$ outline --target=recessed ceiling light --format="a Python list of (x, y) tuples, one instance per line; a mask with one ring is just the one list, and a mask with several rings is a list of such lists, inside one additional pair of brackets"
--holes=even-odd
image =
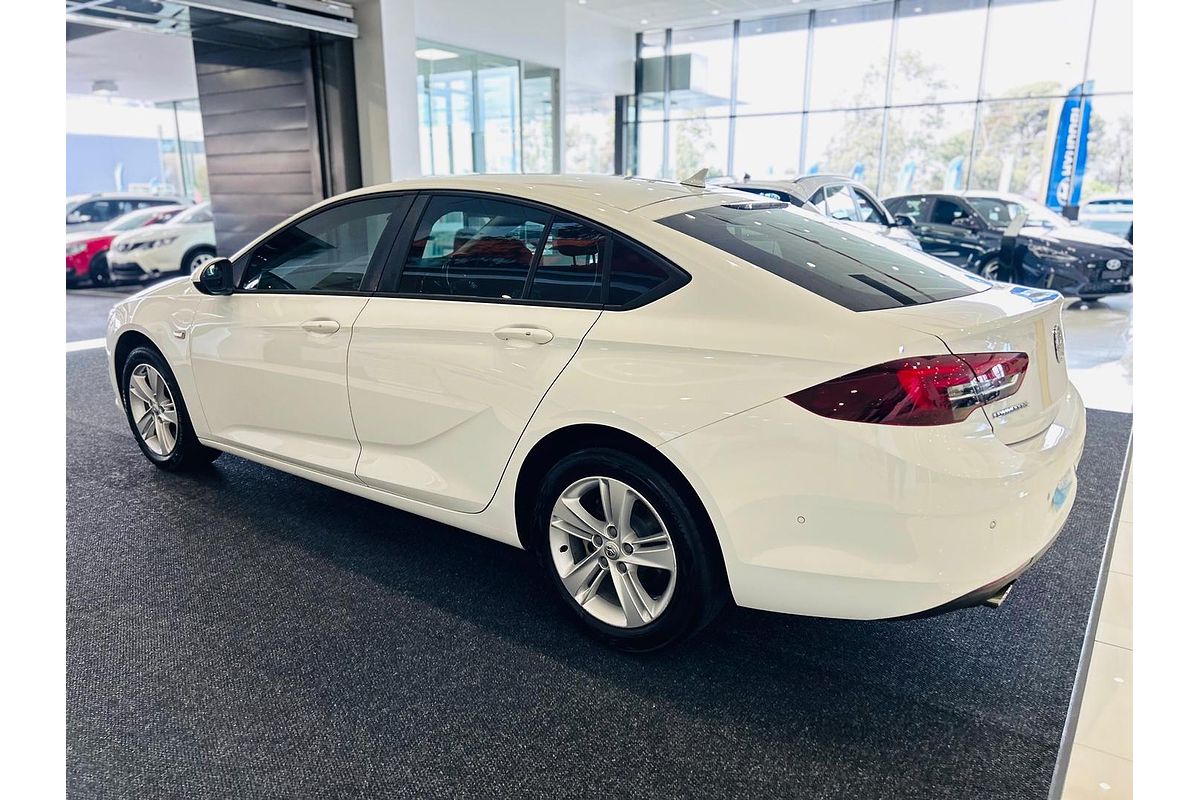
[(587, 4), (587, 0), (578, 0), (578, 4), (581, 5), (585, 5)]
[(426, 48), (420, 48), (415, 51), (415, 55), (418, 59), (432, 61), (436, 61), (457, 58), (459, 54), (447, 50), (431, 47)]
[(640, 22), (641, 25), (645, 25), (648, 24), (648, 19), (641, 19)]
[(717, 9), (712, 9), (711, 14), (715, 16), (720, 14), (720, 11)]
[(923, 9), (919, 6), (914, 8), (914, 13), (921, 13)]

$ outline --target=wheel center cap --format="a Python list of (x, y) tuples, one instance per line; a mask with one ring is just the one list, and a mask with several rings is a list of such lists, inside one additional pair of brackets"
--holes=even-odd
[(605, 556), (610, 560), (618, 560), (620, 555), (620, 550), (615, 544), (610, 542), (605, 545), (603, 551)]

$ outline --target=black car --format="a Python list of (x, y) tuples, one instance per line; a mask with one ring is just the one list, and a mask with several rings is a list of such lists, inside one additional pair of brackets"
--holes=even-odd
[[(1077, 225), (1042, 205), (1021, 196), (984, 192), (969, 192), (961, 194), (935, 193), (905, 195), (886, 198), (883, 203), (901, 224), (908, 225), (926, 252), (991, 279), (1056, 290), (1066, 295), (1088, 300), (1132, 291), (1133, 244), (1117, 236)], [(1013, 224), (1023, 214), (1025, 218), (1019, 227)]]

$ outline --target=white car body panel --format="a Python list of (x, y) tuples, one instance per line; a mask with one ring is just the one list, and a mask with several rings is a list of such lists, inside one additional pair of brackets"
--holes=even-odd
[[(647, 244), (692, 274), (688, 284), (642, 307), (620, 311), (376, 296), (202, 295), (187, 279), (160, 284), (116, 306), (108, 323), (109, 362), (127, 332), (145, 336), (160, 349), (174, 371), (200, 441), (257, 462), (519, 547), (515, 488), (524, 459), (545, 436), (575, 425), (605, 426), (657, 448), (691, 484), (713, 523), (735, 600), (742, 605), (791, 613), (862, 619), (900, 616), (928, 610), (1019, 569), (1051, 542), (1074, 502), (1074, 471), (1086, 432), (1082, 404), (1042, 338), (1058, 320), (1061, 304), (1000, 287), (968, 297), (885, 311), (855, 312), (812, 294), (774, 274), (662, 225), (656, 220), (746, 195), (653, 181), (529, 176), (484, 176), (412, 181), (353, 193), (447, 188), (493, 192), (559, 207)], [(1016, 413), (1000, 424), (980, 407), (959, 423), (930, 427), (902, 427), (829, 420), (784, 399), (789, 393), (898, 356), (1026, 348), (1038, 372), (1022, 390), (1049, 396), (1023, 424)], [(517, 324), (551, 329), (555, 338), (544, 346), (500, 340), (492, 331)], [(299, 328), (308, 319), (334, 319), (341, 327), (332, 335)]]
[[(354, 327), (354, 344), (348, 365), (350, 402), (361, 447), (358, 476), (366, 485), (458, 511), (479, 512), (489, 503), (517, 441), (544, 395), (571, 360), (587, 332), (602, 313), (598, 310), (390, 297), (372, 297)], [(553, 340), (541, 345), (517, 339), (501, 340), (493, 332), (507, 328), (553, 331)]]

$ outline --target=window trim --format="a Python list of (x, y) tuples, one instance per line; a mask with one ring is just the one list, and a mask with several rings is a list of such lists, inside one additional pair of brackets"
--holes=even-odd
[[(239, 258), (235, 265), (235, 287), (232, 294), (295, 296), (326, 296), (369, 297), (374, 294), (397, 234), (410, 214), (417, 192), (409, 191), (388, 191), (350, 196), (320, 205), (301, 217), (272, 232)], [(255, 253), (278, 235), (327, 211), (354, 203), (389, 198), (394, 199), (396, 204), (372, 254), (359, 289), (354, 291), (267, 290), (245, 289), (246, 270)]]
[[(393, 241), (374, 296), (384, 298), (421, 299), (462, 302), (498, 303), (507, 305), (617, 311), (633, 310), (649, 304), (687, 285), (691, 280), (691, 274), (651, 248), (603, 223), (547, 203), (495, 192), (452, 189), (422, 189), (411, 207), (402, 232)], [(605, 233), (611, 243), (606, 249), (603, 283), (603, 299), (608, 300), (610, 265), (618, 236), (625, 244), (641, 251), (663, 267), (668, 276), (659, 286), (622, 305), (603, 303), (585, 304), (566, 301), (553, 301), (521, 297), (512, 299), (409, 293), (396, 291), (416, 229), (430, 200), (436, 196), (455, 196), (504, 202), (539, 210), (551, 214), (551, 220), (533, 257), (522, 294), (527, 293), (550, 228), (559, 219), (572, 220), (589, 225)]]

